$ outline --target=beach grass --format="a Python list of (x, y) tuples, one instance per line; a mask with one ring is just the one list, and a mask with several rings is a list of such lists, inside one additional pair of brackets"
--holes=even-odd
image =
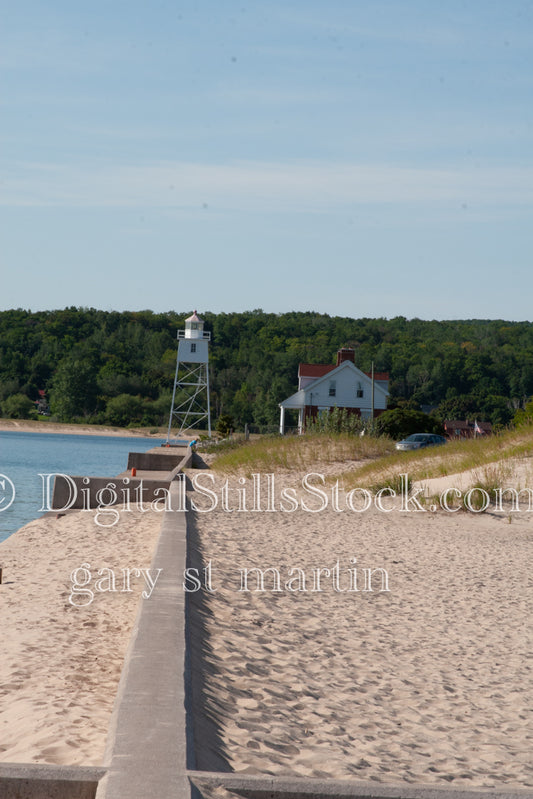
[(442, 447), (432, 447), (420, 451), (402, 452), (397, 451), (363, 465), (349, 475), (343, 475), (348, 488), (353, 484), (375, 490), (390, 484), (400, 473), (407, 473), (412, 482), (447, 476), (471, 470), (480, 470), (483, 480), (490, 484), (500, 484), (506, 470), (503, 463), (512, 459), (527, 458), (533, 456), (533, 426), (525, 428), (505, 431), (492, 436), (473, 439), (451, 441)]
[(211, 468), (217, 472), (242, 473), (248, 476), (254, 473), (265, 473), (277, 471), (299, 472), (307, 470), (314, 464), (327, 464), (345, 461), (358, 461), (383, 457), (394, 451), (394, 442), (386, 437), (354, 436), (347, 434), (313, 433), (301, 436), (263, 436), (252, 440), (236, 442), (231, 448), (221, 449), (221, 454), (217, 456)]
[[(402, 473), (408, 473), (411, 481), (442, 477), (473, 469), (484, 470), (484, 478), (489, 484), (501, 481), (503, 467), (496, 465), (509, 459), (530, 457), (533, 453), (533, 426), (505, 431), (489, 437), (448, 442), (445, 446), (428, 448), (420, 451), (402, 452), (397, 451), (392, 440), (386, 437), (354, 436), (347, 434), (326, 434), (316, 433), (300, 436), (263, 436), (249, 441), (235, 440), (216, 457), (212, 467), (215, 472), (240, 473), (248, 476), (255, 472), (272, 472), (278, 470), (293, 472), (306, 471), (315, 464), (328, 464), (338, 466), (328, 478), (332, 480), (342, 477), (346, 487), (359, 486), (374, 489), (388, 485)], [(492, 463), (492, 476), (487, 470)]]

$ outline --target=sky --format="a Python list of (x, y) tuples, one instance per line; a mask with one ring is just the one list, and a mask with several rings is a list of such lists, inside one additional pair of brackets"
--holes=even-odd
[(350, 317), (533, 320), (532, 216), (533, 196), (533, 0), (287, 0), (217, 1), (61, 0), (3, 2), (0, 32), (0, 309), (23, 308), (35, 311), (71, 306), (118, 310), (233, 312), (263, 308), (267, 312), (310, 311)]

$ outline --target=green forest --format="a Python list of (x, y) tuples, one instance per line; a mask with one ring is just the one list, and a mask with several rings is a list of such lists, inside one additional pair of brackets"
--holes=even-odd
[[(337, 349), (344, 346), (355, 348), (357, 366), (368, 373), (373, 362), (376, 370), (390, 372), (390, 408), (430, 409), (439, 418), (476, 418), (504, 428), (533, 395), (533, 323), (496, 320), (432, 321), (402, 318), (353, 319), (309, 312), (267, 313), (255, 310), (238, 313), (200, 313), (211, 335), (210, 358), (211, 407), (213, 423), (222, 415), (231, 417), (236, 430), (247, 424), (263, 429), (279, 424), (279, 402), (297, 390), (298, 362), (335, 363)], [(44, 395), (53, 419), (63, 422), (79, 421), (120, 426), (159, 426), (168, 423), (177, 352), (177, 332), (191, 312), (120, 312), (71, 307), (61, 310), (35, 312), (19, 309), (0, 312), (0, 409), (3, 417), (36, 418), (36, 402)]]

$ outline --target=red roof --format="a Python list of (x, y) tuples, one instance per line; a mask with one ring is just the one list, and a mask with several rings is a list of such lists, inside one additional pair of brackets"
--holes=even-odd
[(300, 363), (299, 366), (298, 376), (301, 377), (301, 376), (317, 378), (323, 376), (337, 367), (335, 365), (319, 364), (314, 364)]
[[(336, 365), (320, 364), (314, 364), (300, 363), (299, 366), (298, 377), (311, 377), (316, 379), (325, 375), (337, 367)], [(389, 380), (389, 374), (385, 372), (374, 372), (374, 379), (378, 381), (385, 381)], [(363, 372), (369, 377), (371, 377), (371, 372)]]
[[(379, 381), (385, 381), (389, 380), (389, 373), (385, 372), (374, 372), (374, 380)], [(371, 372), (364, 372), (368, 377), (372, 377), (372, 376)]]

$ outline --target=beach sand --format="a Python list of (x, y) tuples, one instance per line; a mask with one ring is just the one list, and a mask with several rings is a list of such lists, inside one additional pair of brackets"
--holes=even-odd
[[(211, 582), (189, 595), (197, 767), (252, 773), (478, 787), (525, 787), (533, 785), (530, 771), (532, 736), (525, 710), (531, 697), (531, 668), (526, 659), (530, 614), (526, 594), (532, 513), (495, 514), (334, 511), (331, 507), (317, 512), (225, 512), (190, 513), (191, 567), (208, 570)], [(99, 593), (88, 607), (73, 607), (69, 602), (72, 570), (90, 563), (93, 588), (98, 568), (114, 568), (120, 590), (121, 568), (149, 568), (161, 523), (161, 514), (130, 511), (114, 527), (98, 528), (91, 513), (75, 512), (34, 521), (0, 545), (0, 562), (4, 571), (0, 594), (3, 646), (0, 661), (0, 761), (96, 765), (102, 762), (108, 726), (129, 638), (145, 583), (132, 578), (132, 593)], [(254, 567), (279, 569), (281, 590), (273, 593), (267, 574), (263, 591), (256, 591), (252, 573), (248, 591), (241, 591), (241, 570)], [(298, 485), (293, 475), (276, 475), (280, 485)], [(317, 587), (315, 569), (332, 569), (339, 563), (339, 577), (322, 571)], [(232, 502), (243, 484), (231, 475)], [(204, 508), (211, 500), (197, 492), (192, 496)], [(365, 591), (366, 570), (372, 570), (370, 590)], [(305, 497), (315, 510), (320, 498)], [(217, 476), (217, 490), (227, 478)]]
[[(58, 518), (52, 515), (31, 522), (0, 545), (0, 564), (3, 568), (3, 582), (0, 586), (1, 651), (0, 664), (0, 758), (2, 762), (98, 765), (102, 762), (108, 727), (124, 658), (140, 601), (145, 584), (143, 579), (131, 577), (131, 592), (124, 592), (122, 568), (149, 568), (161, 524), (161, 513), (133, 511), (122, 513), (117, 524), (104, 528), (96, 525), (91, 512), (71, 512)], [(98, 578), (97, 571), (105, 567), (113, 569), (117, 577), (116, 592), (94, 592), (93, 602), (76, 608), (69, 601), (72, 585), (70, 574), (84, 563), (91, 566), (91, 588)], [(78, 594), (72, 598), (79, 603), (89, 601), (90, 595)], [(79, 572), (79, 583), (88, 576)]]
[[(533, 513), (525, 512), (509, 515), (435, 512), (337, 512), (330, 508), (319, 512), (227, 512), (219, 508), (195, 515), (193, 536), (202, 558), (195, 565), (211, 569), (211, 589), (191, 593), (194, 658), (203, 665), (204, 679), (196, 678), (194, 696), (198, 714), (204, 708), (204, 722), (197, 730), (197, 755), (201, 769), (221, 768), (246, 773), (439, 784), (463, 787), (524, 787), (533, 785), (531, 770), (532, 731), (525, 711), (531, 698), (531, 667), (526, 658), (531, 609), (527, 604), (528, 550)], [(281, 591), (273, 592), (270, 572), (262, 592), (251, 575), (248, 592), (241, 591), (241, 569), (275, 567), (281, 574)], [(316, 567), (332, 569), (339, 562), (339, 584), (322, 572), (320, 590), (312, 590)], [(381, 591), (383, 571), (372, 574), (372, 591), (365, 591), (365, 569), (386, 569), (389, 591)], [(357, 569), (357, 590), (336, 590), (350, 587), (348, 568)], [(307, 591), (295, 591), (305, 574)], [(242, 487), (234, 476), (229, 478), (230, 487)], [(212, 500), (196, 495), (204, 505)], [(291, 575), (299, 580), (286, 585)]]
[(167, 435), (161, 431), (154, 433), (148, 432), (146, 428), (121, 428), (96, 425), (73, 424), (28, 420), (0, 419), (0, 431), (65, 434), (80, 435), (109, 436), (132, 437), (161, 438)]

